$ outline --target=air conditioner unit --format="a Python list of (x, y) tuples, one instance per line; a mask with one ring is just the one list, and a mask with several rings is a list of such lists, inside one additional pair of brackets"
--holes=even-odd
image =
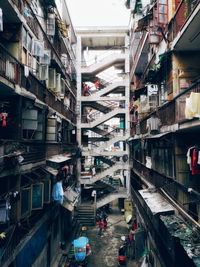
[(48, 88), (55, 89), (56, 87), (56, 70), (52, 68), (49, 68), (49, 77), (48, 84)]
[(159, 131), (159, 119), (156, 117), (152, 117), (148, 119), (149, 128), (149, 132), (152, 134), (154, 133), (158, 133)]
[(60, 93), (61, 91), (61, 75), (62, 74), (58, 73), (56, 75), (56, 86), (55, 91)]
[(37, 40), (33, 40), (33, 50), (32, 52), (33, 56), (37, 56), (42, 57), (44, 56), (44, 42), (42, 41)]
[(54, 36), (55, 34), (55, 14), (48, 13), (50, 14), (48, 14), (47, 25), (47, 35)]
[(51, 57), (51, 51), (49, 50), (44, 50), (44, 54), (41, 58), (40, 56), (40, 64), (46, 65), (50, 65)]
[(61, 90), (60, 95), (61, 99), (64, 99), (65, 94), (65, 90), (66, 86), (65, 81), (62, 77), (61, 79)]
[(39, 70), (39, 79), (42, 80), (48, 80), (49, 78), (49, 69), (48, 65), (40, 65)]

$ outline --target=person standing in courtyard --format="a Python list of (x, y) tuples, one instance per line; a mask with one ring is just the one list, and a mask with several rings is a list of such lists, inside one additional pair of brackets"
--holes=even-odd
[(102, 236), (102, 232), (104, 227), (104, 224), (102, 219), (101, 217), (97, 223), (96, 223), (99, 227), (98, 235), (101, 236)]

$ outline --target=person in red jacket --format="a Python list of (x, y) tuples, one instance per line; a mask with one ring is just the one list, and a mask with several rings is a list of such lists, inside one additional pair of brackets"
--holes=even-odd
[(104, 223), (102, 219), (100, 218), (98, 222), (95, 224), (99, 225), (99, 228), (98, 235), (102, 236), (102, 232), (104, 227)]

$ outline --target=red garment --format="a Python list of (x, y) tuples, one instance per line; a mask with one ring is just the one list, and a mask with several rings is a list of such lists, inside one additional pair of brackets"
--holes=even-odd
[(118, 260), (121, 261), (126, 261), (126, 256), (118, 256)]
[(99, 81), (96, 81), (94, 84), (97, 89), (98, 89), (100, 85)]
[(102, 221), (98, 221), (100, 222), (95, 223), (99, 225), (99, 228), (103, 228), (104, 227), (104, 223)]
[(200, 165), (197, 163), (198, 159), (198, 153), (200, 153), (200, 151), (199, 151), (195, 149), (192, 150), (191, 161), (191, 167), (192, 175), (199, 174), (200, 176)]
[(0, 118), (2, 121), (2, 127), (6, 127), (6, 119), (8, 115), (8, 113), (3, 113), (5, 112), (1, 113), (0, 114)]
[(90, 252), (90, 245), (88, 244), (86, 244), (86, 254), (90, 254), (91, 250)]

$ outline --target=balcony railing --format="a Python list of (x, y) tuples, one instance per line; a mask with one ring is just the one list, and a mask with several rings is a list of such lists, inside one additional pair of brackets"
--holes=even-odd
[(30, 72), (28, 77), (24, 77), (24, 66), (15, 58), (2, 46), (0, 44), (0, 75), (15, 84), (17, 84), (24, 88), (25, 88), (30, 92), (34, 94), (38, 99), (45, 103), (70, 120), (74, 123), (76, 122), (76, 113), (71, 110), (66, 110), (62, 101), (58, 100), (55, 99), (55, 95), (49, 90), (48, 90), (44, 84), (40, 81), (31, 73)]
[[(180, 191), (184, 194), (186, 194), (188, 198), (188, 203), (191, 199), (191, 201), (195, 201), (199, 202), (199, 194), (192, 194), (188, 192), (188, 188), (184, 185), (175, 180), (175, 178), (166, 176), (166, 175), (160, 173), (155, 170), (147, 168), (145, 165), (138, 161), (134, 159), (133, 162), (133, 170), (135, 170), (136, 174), (142, 177), (157, 188), (158, 189), (162, 189), (169, 194), (172, 198), (172, 199), (176, 199), (177, 194), (178, 196), (178, 191)], [(184, 210), (185, 208), (184, 203), (179, 203)]]
[[(174, 125), (172, 124), (180, 123), (184, 122), (188, 120), (185, 115), (185, 112), (186, 98), (188, 98), (191, 92), (193, 92), (200, 93), (200, 81), (199, 79), (196, 83), (189, 87), (184, 91), (178, 94), (174, 99), (160, 107), (159, 109), (153, 112), (149, 115), (142, 119), (138, 122), (140, 129), (140, 134), (144, 134), (148, 132), (147, 125), (147, 120), (152, 117), (150, 116), (155, 116), (155, 114), (158, 119), (160, 119), (160, 127), (165, 126)], [(136, 125), (133, 126), (136, 127)]]
[[(15, 143), (14, 146), (12, 141), (7, 141), (5, 145), (1, 145), (0, 148), (1, 153), (0, 162), (0, 170), (5, 171), (3, 170), (14, 169), (20, 162), (20, 165), (25, 165), (30, 163), (34, 163), (38, 162), (45, 161), (46, 157), (46, 149), (44, 145), (40, 144), (32, 144), (24, 142), (19, 143)], [(19, 156), (23, 157), (20, 159), (23, 161), (19, 161)], [(5, 139), (4, 142), (6, 141)]]
[(184, 25), (187, 20), (199, 2), (199, 0), (197, 0), (187, 1), (187, 4), (185, 0), (182, 0), (177, 9), (172, 21), (172, 25), (173, 39), (177, 36), (178, 33)]

